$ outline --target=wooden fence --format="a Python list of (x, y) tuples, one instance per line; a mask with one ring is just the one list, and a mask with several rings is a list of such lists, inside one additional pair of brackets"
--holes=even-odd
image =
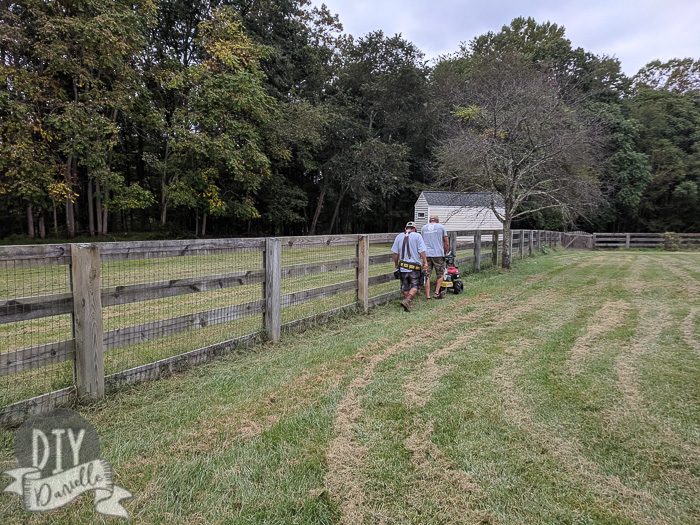
[(680, 249), (700, 249), (700, 233), (695, 233), (595, 233), (592, 235), (593, 243), (593, 247), (597, 249), (604, 248), (654, 248), (663, 247), (670, 242), (672, 246), (676, 246)]
[[(49, 412), (53, 407), (84, 399), (98, 399), (118, 386), (157, 378), (263, 340), (278, 342), (284, 331), (298, 330), (336, 315), (367, 310), (398, 297), (389, 247), (396, 234), (327, 236), (18, 246), (0, 247), (0, 293), (8, 296), (0, 300), (0, 333), (8, 343), (0, 347), (0, 383), (6, 394), (0, 398), (0, 425), (16, 425), (31, 415)], [(450, 241), (463, 273), (481, 270), (482, 266), (499, 264), (501, 231), (450, 233)], [(511, 249), (512, 259), (523, 258), (546, 246), (571, 245), (565, 234), (550, 231), (514, 230)], [(182, 315), (166, 315), (192, 295), (205, 298)], [(108, 372), (105, 362), (127, 347), (133, 350)], [(167, 340), (176, 354), (153, 352), (152, 344)], [(228, 331), (207, 333), (209, 343), (200, 345), (194, 334), (226, 326)], [(114, 307), (137, 305), (121, 315)], [(64, 328), (56, 320), (67, 319)], [(56, 326), (43, 324), (53, 319)]]

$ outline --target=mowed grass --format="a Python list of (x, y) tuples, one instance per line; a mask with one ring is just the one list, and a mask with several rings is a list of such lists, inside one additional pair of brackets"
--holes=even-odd
[[(244, 355), (224, 357), (170, 378), (125, 389), (80, 410), (100, 433), (104, 457), (114, 466), (115, 482), (135, 495), (124, 503), (134, 523), (514, 523), (688, 524), (700, 522), (700, 254), (635, 252), (559, 252), (516, 262), (513, 272), (491, 270), (467, 277), (466, 293), (439, 301), (418, 301), (414, 312), (406, 315), (395, 302), (362, 315), (336, 320), (303, 333), (286, 335), (278, 346), (260, 345)], [(3, 523), (92, 523), (100, 521), (87, 494), (66, 508), (47, 514), (25, 514), (16, 495), (1, 494), (0, 513)], [(12, 432), (0, 432), (0, 471), (14, 467)]]

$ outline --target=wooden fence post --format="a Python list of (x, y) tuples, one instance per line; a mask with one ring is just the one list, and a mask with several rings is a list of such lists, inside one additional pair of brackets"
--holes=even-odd
[(76, 390), (79, 398), (98, 399), (104, 397), (104, 358), (101, 289), (101, 265), (99, 249), (96, 244), (71, 244), (71, 280), (73, 300), (73, 330), (75, 341), (75, 355), (74, 366)]
[(357, 250), (358, 265), (357, 268), (357, 299), (359, 307), (366, 313), (369, 309), (369, 239), (367, 235), (360, 235), (358, 239)]
[(631, 235), (630, 233), (626, 233), (625, 238), (625, 248), (628, 249), (630, 248), (630, 243)]
[(474, 232), (474, 238), (473, 236), (474, 241), (473, 254), (474, 252), (473, 268), (475, 272), (480, 272), (481, 250), (481, 232), (478, 230)]
[[(498, 265), (498, 251), (499, 237), (499, 233), (496, 229), (492, 233), (492, 265), (496, 268)], [(511, 256), (512, 258), (512, 253)]]
[(520, 259), (523, 259), (524, 255), (524, 230), (520, 229), (522, 230), (518, 230), (518, 240), (519, 238), (518, 247), (518, 254)]
[(528, 255), (531, 256), (533, 255), (533, 246), (534, 234), (534, 230), (529, 230), (528, 237)]
[(265, 265), (265, 313), (264, 322), (267, 338), (275, 344), (280, 340), (281, 332), (281, 243), (279, 239), (275, 238), (266, 238), (265, 243), (264, 261)]
[(448, 234), (449, 244), (450, 250), (455, 257), (457, 256), (456, 247), (457, 243), (457, 239), (456, 232), (452, 231), (451, 230)]

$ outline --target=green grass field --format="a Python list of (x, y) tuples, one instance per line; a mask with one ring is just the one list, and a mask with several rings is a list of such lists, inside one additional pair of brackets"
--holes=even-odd
[[(509, 274), (491, 270), (467, 278), (466, 294), (439, 301), (419, 301), (413, 314), (406, 314), (394, 303), (284, 338), (278, 346), (262, 345), (242, 356), (228, 356), (170, 378), (125, 389), (80, 410), (100, 433), (104, 457), (114, 466), (115, 482), (135, 495), (124, 503), (134, 523), (348, 523), (651, 524), (691, 524), (700, 520), (700, 253), (561, 252), (519, 261)], [(16, 495), (0, 494), (1, 523), (99, 523), (89, 496), (49, 514), (25, 514)], [(0, 431), (0, 471), (14, 467), (12, 433)]]

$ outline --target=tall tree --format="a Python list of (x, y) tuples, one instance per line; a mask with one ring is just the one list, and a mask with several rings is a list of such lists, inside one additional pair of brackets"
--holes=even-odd
[(639, 218), (641, 228), (651, 231), (691, 231), (700, 227), (697, 217), (700, 212), (700, 201), (697, 197), (700, 183), (700, 91), (691, 90), (684, 92), (674, 89), (655, 89), (639, 84), (636, 94), (627, 101), (631, 116), (639, 122), (639, 142), (641, 150), (648, 156), (651, 169), (651, 178), (642, 195)]
[(552, 77), (533, 66), (528, 57), (518, 54), (504, 54), (498, 57), (473, 57), (468, 78), (461, 87), (461, 101), (437, 154), (441, 183), (455, 190), (486, 191), (500, 194), (504, 201), (504, 214), (497, 211), (495, 198), (490, 206), (504, 227), (503, 246), (503, 267), (510, 268), (511, 221), (540, 210), (555, 209), (566, 215), (577, 216), (597, 205), (598, 183), (594, 169), (595, 137), (594, 119), (581, 108), (573, 104), (571, 98)]

